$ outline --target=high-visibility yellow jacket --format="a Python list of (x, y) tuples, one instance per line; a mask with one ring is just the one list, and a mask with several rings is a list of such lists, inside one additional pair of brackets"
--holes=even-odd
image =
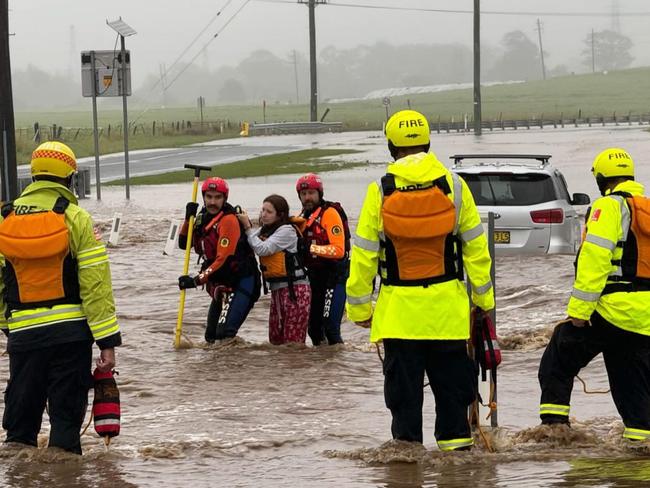
[[(369, 185), (360, 215), (352, 249), (350, 275), (346, 285), (347, 293), (346, 311), (349, 319), (356, 322), (372, 319), (370, 340), (374, 342), (387, 338), (426, 340), (463, 340), (469, 338), (469, 315), (470, 305), (465, 285), (457, 279), (425, 286), (404, 286), (382, 285), (373, 314), (372, 303), (373, 281), (377, 273), (378, 263), (384, 252), (379, 242), (383, 231), (381, 182), (374, 182)], [(494, 293), (490, 275), (491, 260), (482, 224), (470, 190), (462, 179), (445, 168), (432, 153), (420, 153), (405, 157), (388, 166), (387, 173), (395, 175), (396, 188), (417, 185), (430, 185), (432, 181), (444, 176), (451, 190), (448, 197), (456, 206), (457, 217), (456, 234), (461, 240), (464, 265), (472, 286), (472, 301), (481, 308), (488, 310), (494, 308)]]
[[(578, 255), (576, 277), (567, 310), (568, 316), (588, 320), (595, 310), (606, 320), (621, 329), (645, 335), (650, 335), (650, 291), (620, 292), (602, 295), (603, 290), (607, 284), (613, 282), (612, 278), (620, 274), (620, 266), (613, 263), (621, 259), (624, 250), (617, 244), (625, 239), (624, 228), (629, 228), (630, 211), (629, 206), (624, 197), (617, 195), (608, 195), (598, 199), (593, 203), (586, 227), (586, 235)], [(625, 181), (615, 187), (613, 192), (625, 192), (635, 196), (644, 194), (644, 185), (634, 181)]]
[[(79, 287), (79, 301), (75, 303), (65, 303), (52, 306), (17, 310), (8, 310), (2, 294), (5, 286), (4, 279), (0, 280), (0, 326), (8, 335), (8, 352), (36, 349), (49, 345), (86, 340), (95, 342), (102, 349), (121, 345), (120, 329), (116, 317), (108, 257), (104, 244), (96, 239), (92, 219), (88, 212), (77, 205), (78, 201), (71, 191), (58, 183), (41, 180), (29, 185), (13, 203), (15, 210), (22, 206), (29, 213), (51, 210), (59, 197), (63, 197), (70, 202), (64, 213), (68, 234), (70, 252), (75, 261)], [(1, 272), (5, 270), (5, 257), (0, 255)]]

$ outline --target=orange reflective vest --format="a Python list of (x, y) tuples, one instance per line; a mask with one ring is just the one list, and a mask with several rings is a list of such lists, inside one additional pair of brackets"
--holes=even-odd
[(611, 194), (614, 198), (625, 198), (629, 212), (622, 204), (622, 227), (624, 239), (617, 243), (617, 247), (622, 248), (622, 254), (620, 260), (612, 260), (612, 263), (617, 269), (608, 277), (608, 283), (603, 291), (603, 295), (621, 291), (629, 292), (650, 290), (650, 199), (639, 195), (633, 196), (625, 192), (616, 192)]
[(58, 304), (71, 303), (80, 303), (79, 288), (76, 263), (70, 251), (69, 232), (65, 222), (65, 211), (70, 202), (64, 198), (59, 196), (52, 210), (35, 212), (29, 208), (15, 207), (10, 203), (2, 208), (3, 221), (0, 225), (0, 252), (6, 259), (6, 268), (3, 274), (6, 289), (5, 297), (9, 310), (20, 310), (38, 307), (51, 307)]
[(394, 175), (388, 174), (381, 178), (381, 186), (383, 194), (382, 215), (384, 226), (384, 235), (380, 242), (385, 251), (385, 260), (380, 261), (382, 283), (386, 285), (411, 286), (423, 286), (463, 278), (462, 256), (459, 238), (454, 235), (457, 211), (454, 204), (447, 195), (452, 193), (444, 176), (434, 181), (428, 187), (396, 188)]

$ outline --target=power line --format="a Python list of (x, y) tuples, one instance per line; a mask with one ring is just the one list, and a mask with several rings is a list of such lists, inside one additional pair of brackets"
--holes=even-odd
[[(203, 52), (234, 19), (251, 0), (245, 0), (244, 2), (226, 22), (203, 46), (197, 53), (173, 79), (171, 82), (167, 83), (164, 87), (163, 93), (165, 93), (174, 83), (193, 63)], [(136, 117), (133, 123), (137, 122), (144, 114), (150, 110), (151, 105), (149, 105)], [(161, 81), (164, 78), (162, 77), (149, 89), (150, 93)], [(228, 0), (229, 4), (232, 0)], [(166, 80), (166, 75), (164, 79)]]
[[(233, 0), (227, 0), (225, 4), (221, 7), (205, 26), (195, 37), (181, 53), (172, 63), (167, 70), (167, 72), (171, 71), (185, 55), (194, 45), (198, 40), (207, 30), (221, 14), (223, 10), (227, 8), (232, 1)], [(154, 90), (162, 80), (160, 79), (150, 87), (150, 91)], [(163, 91), (167, 89), (164, 86)]]
[[(440, 9), (420, 7), (404, 7), (384, 5), (361, 4), (345, 3), (337, 3), (328, 2), (327, 6), (339, 7), (369, 9), (401, 11), (442, 13), (453, 14), (473, 14), (473, 10), (444, 9)], [(482, 10), (481, 15), (527, 16), (584, 17), (612, 17), (612, 12), (544, 12), (522, 11), (496, 11)], [(636, 17), (641, 16), (645, 17), (650, 16), (650, 11), (646, 12), (617, 12), (620, 17)], [(296, 0), (253, 0), (257, 2), (284, 4), (296, 4)]]
[(243, 9), (249, 2), (251, 0), (246, 0), (240, 7), (216, 33), (210, 38), (190, 61), (185, 66), (172, 80), (166, 87), (166, 90), (170, 88), (174, 83), (193, 63), (203, 52), (234, 19)]

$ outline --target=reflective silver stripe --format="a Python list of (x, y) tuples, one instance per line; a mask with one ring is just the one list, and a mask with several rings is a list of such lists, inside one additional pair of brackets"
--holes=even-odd
[(369, 294), (364, 296), (358, 297), (347, 296), (347, 302), (352, 305), (358, 305), (365, 304), (371, 302), (371, 294)]
[(622, 268), (619, 266), (618, 266), (615, 271), (610, 274), (609, 276), (618, 277), (622, 277), (623, 275)]
[(484, 229), (482, 223), (480, 223), (473, 228), (466, 231), (460, 234), (460, 237), (463, 242), (468, 242), (478, 237), (484, 233)]
[(612, 252), (616, 247), (616, 242), (612, 242), (611, 240), (604, 238), (591, 234), (587, 234), (585, 241), (606, 249)]
[(374, 241), (361, 237), (357, 234), (354, 238), (354, 245), (362, 249), (376, 252), (380, 250), (380, 245), (379, 241)]
[(42, 312), (36, 313), (21, 313), (17, 311), (12, 311), (12, 316), (8, 319), (8, 323), (21, 322), (19, 321), (31, 320), (37, 318), (55, 315), (74, 313), (82, 313), (81, 306), (72, 306), (74, 307), (60, 308), (56, 308)]
[(106, 419), (102, 420), (94, 420), (94, 425), (97, 426), (108, 426), (112, 425), (119, 426), (120, 424), (120, 420), (118, 419)]
[(481, 286), (477, 287), (476, 287), (472, 285), (472, 289), (476, 294), (481, 295), (487, 293), (492, 287), (493, 286), (491, 281), (488, 281), (487, 283)]
[(375, 182), (379, 188), (380, 193), (382, 201), (384, 197), (382, 182), (381, 184), (381, 179), (377, 180)]
[(611, 195), (609, 196), (619, 202), (620, 209), (621, 213), (621, 218), (622, 236), (621, 241), (625, 243), (631, 223), (631, 219), (629, 210), (625, 202), (625, 198), (619, 195)]
[[(497, 341), (498, 340), (493, 340), (492, 343), (492, 349), (495, 351), (500, 351), (500, 347)], [(489, 353), (490, 350), (489, 343), (486, 339), (484, 342), (484, 345), (485, 351)]]
[(454, 202), (455, 210), (455, 222), (453, 234), (456, 235), (458, 234), (459, 222), (460, 215), (462, 208), (462, 184), (460, 178), (457, 174), (452, 172), (451, 174), (453, 183)]
[(574, 288), (573, 288), (572, 292), (572, 296), (581, 300), (589, 302), (597, 302), (601, 294), (600, 292), (587, 292)]

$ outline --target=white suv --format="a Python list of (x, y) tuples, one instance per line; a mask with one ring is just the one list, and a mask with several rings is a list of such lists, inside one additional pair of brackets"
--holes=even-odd
[(575, 254), (580, 244), (582, 222), (573, 206), (590, 204), (589, 196), (582, 193), (569, 194), (564, 176), (549, 164), (550, 155), (506, 154), (469, 154), (452, 156), (453, 163), (452, 170), (463, 178), (469, 187), (480, 212), (492, 212), (496, 213), (494, 236), (495, 248), (498, 255), (539, 254)]

